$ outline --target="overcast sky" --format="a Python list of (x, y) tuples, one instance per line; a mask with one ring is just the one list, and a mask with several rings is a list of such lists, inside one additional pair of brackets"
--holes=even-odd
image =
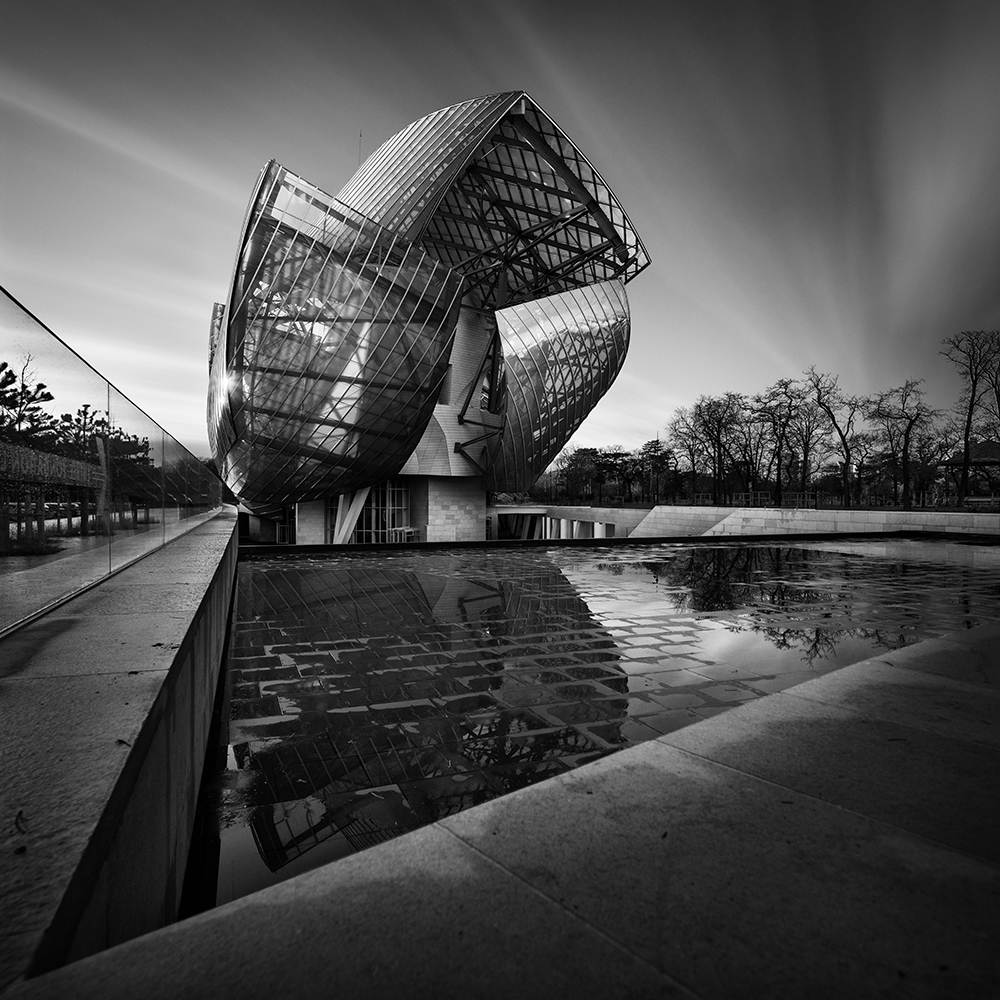
[(629, 285), (633, 344), (620, 379), (576, 435), (574, 444), (636, 446), (662, 432), (672, 410), (704, 393), (756, 392), (811, 365), (837, 373), (849, 391), (868, 392), (924, 377), (933, 404), (948, 405), (958, 393), (957, 379), (936, 351), (943, 336), (1000, 324), (1000, 2), (673, 2), (669, 0), (450, 0), (111, 2), (0, 1), (0, 283), (131, 398), (198, 454), (207, 454), (204, 421), (208, 332), (212, 303), (226, 296), (243, 216), (257, 174), (269, 157), (335, 194), (364, 157), (407, 123), (436, 109), (484, 94), (524, 88), (578, 144), (616, 192), (648, 248), (653, 264)]

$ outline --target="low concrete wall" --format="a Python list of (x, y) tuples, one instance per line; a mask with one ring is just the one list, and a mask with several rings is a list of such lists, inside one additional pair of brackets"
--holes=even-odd
[(0, 833), (0, 882), (4, 919), (0, 931), (0, 990), (24, 975), (36, 975), (176, 920), (222, 655), (237, 556), (235, 509), (228, 510), (0, 643), (0, 702), (4, 707), (0, 754), (3, 764), (3, 827)]
[(737, 509), (728, 507), (657, 506), (646, 515), (631, 533), (632, 537), (700, 536), (704, 534)]
[(682, 507), (659, 506), (650, 511), (632, 533), (630, 537), (662, 537), (776, 534), (853, 533), (902, 531), (951, 532), (965, 534), (1000, 534), (1000, 514), (937, 511), (933, 510), (907, 511), (896, 509), (870, 510), (817, 510), (790, 508)]

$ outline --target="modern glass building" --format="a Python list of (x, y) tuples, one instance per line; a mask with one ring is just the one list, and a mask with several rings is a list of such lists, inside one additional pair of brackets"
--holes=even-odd
[(272, 161), (263, 168), (244, 222), (229, 298), (213, 311), (208, 415), (210, 440), (224, 478), (251, 514), (254, 535), (300, 543), (483, 540), (487, 493), (528, 490), (613, 382), (624, 362), (631, 325), (624, 285), (649, 264), (647, 253), (615, 195), (579, 149), (525, 92), (505, 92), (442, 109), (404, 128), (375, 152), (334, 198)]

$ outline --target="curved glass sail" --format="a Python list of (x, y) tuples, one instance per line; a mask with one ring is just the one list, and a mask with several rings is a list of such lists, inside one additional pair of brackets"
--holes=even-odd
[(380, 224), (414, 240), (422, 227), (419, 223), (429, 206), (433, 208), (495, 124), (519, 95), (514, 91), (479, 98), (442, 109), (411, 123), (387, 141), (366, 160), (337, 196), (337, 200), (354, 208)]
[(407, 126), (374, 152), (339, 194), (337, 199), (410, 239), (466, 276), (465, 301), (476, 306), (498, 308), (611, 278), (631, 279), (650, 263), (646, 250), (613, 192), (578, 148), (524, 91), (515, 91), (479, 98), (438, 111)]
[(506, 423), (492, 458), (487, 490), (514, 491), (529, 489), (615, 380), (624, 362), (631, 328), (625, 290), (621, 281), (610, 281), (508, 308), (497, 314), (504, 355), (507, 393)]
[(225, 351), (215, 351), (210, 399), (213, 446), (226, 481), (245, 503), (261, 506), (323, 498), (369, 485), (397, 472), (412, 451), (430, 417), (447, 365), (457, 317), (461, 279), (445, 265), (272, 162), (264, 171), (247, 223), (227, 311)]

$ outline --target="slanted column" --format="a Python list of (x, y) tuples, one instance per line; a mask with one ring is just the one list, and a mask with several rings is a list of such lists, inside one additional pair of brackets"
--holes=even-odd
[(606, 536), (605, 522), (594, 522), (594, 533), (593, 537), (598, 538), (605, 538)]
[(571, 519), (560, 519), (560, 538), (568, 539), (573, 537), (572, 528), (573, 523)]

